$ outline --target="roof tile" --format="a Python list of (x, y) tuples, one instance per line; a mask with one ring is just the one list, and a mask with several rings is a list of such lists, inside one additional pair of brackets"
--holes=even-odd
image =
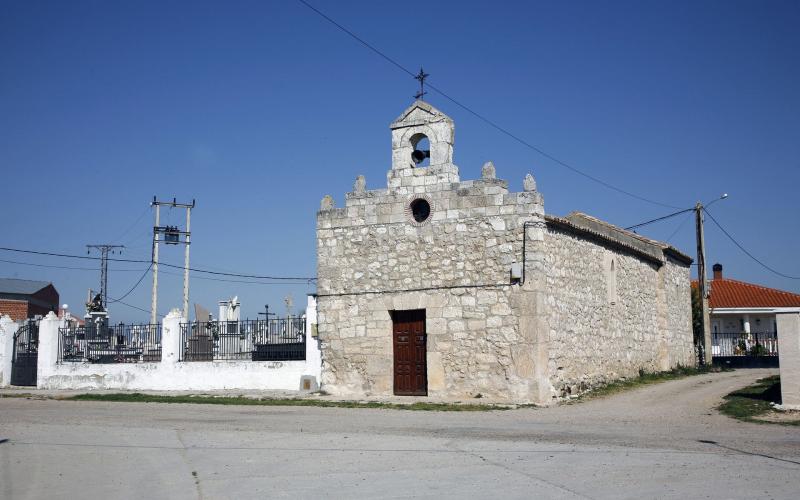
[[(800, 307), (800, 294), (775, 289), (731, 279), (724, 278), (709, 280), (710, 286), (709, 307), (714, 308), (737, 308), (760, 307)], [(692, 286), (696, 286), (695, 280)]]

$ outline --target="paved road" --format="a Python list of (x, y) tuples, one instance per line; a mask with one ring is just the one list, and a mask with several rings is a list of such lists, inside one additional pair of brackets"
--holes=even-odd
[(71, 500), (101, 498), (390, 498), (401, 497), (456, 498), (800, 498), (800, 428), (736, 422), (711, 410), (723, 395), (774, 371), (742, 370), (735, 372), (700, 376), (656, 385), (603, 399), (552, 408), (470, 413), (297, 407), (254, 407), (54, 401), (0, 398), (0, 439), (9, 439), (0, 445), (0, 498), (67, 498)]

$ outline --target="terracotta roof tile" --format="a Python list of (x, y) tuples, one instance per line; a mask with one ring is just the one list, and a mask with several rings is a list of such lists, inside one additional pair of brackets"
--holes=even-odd
[[(759, 307), (800, 307), (800, 294), (793, 293), (731, 279), (724, 278), (720, 279), (709, 280), (711, 292), (708, 305), (712, 308), (736, 308)], [(696, 287), (696, 280), (691, 284)]]

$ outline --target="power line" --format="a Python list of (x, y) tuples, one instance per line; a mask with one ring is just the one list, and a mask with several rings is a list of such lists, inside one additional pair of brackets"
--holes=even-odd
[[(646, 198), (620, 188), (587, 173), (548, 153), (497, 124), (493, 121), (460, 102), (432, 84), (428, 83), (428, 87), (446, 99), (479, 119), (493, 128), (557, 164), (577, 174), (595, 182), (607, 188), (635, 199), (652, 204), (668, 208), (678, 209), (678, 207)], [(345, 27), (304, 0), (297, 0), (301, 3), (351, 37), (387, 61), (412, 77), (417, 77), (414, 73)]]
[(407, 69), (387, 55), (382, 52), (337, 22), (305, 1), (303, 0), (297, 0), (301, 3), (325, 19), (350, 36), (375, 53), (401, 70), (415, 78), (415, 74)]
[(694, 206), (693, 208), (684, 209), (664, 216), (653, 219), (631, 226), (624, 228), (626, 230), (630, 230), (648, 225), (657, 222), (668, 219), (675, 216), (695, 210)]
[[(313, 283), (312, 279), (305, 282), (268, 282), (262, 281), (240, 280), (236, 280), (193, 275), (193, 279), (207, 280), (219, 282), (236, 283), (266, 285), (300, 285)], [(163, 274), (175, 276), (182, 276), (182, 274), (166, 271), (162, 271)]]
[[(117, 303), (143, 312), (150, 313), (150, 311), (140, 307), (119, 300), (115, 302)], [(157, 317), (158, 316), (163, 318), (165, 314), (157, 313)]]
[(139, 279), (130, 290), (126, 293), (119, 299), (111, 299), (111, 302), (120, 302), (134, 291), (139, 285), (147, 275), (152, 267), (152, 263), (144, 272)]
[(669, 243), (672, 238), (676, 235), (689, 220), (691, 220), (691, 216), (687, 216), (669, 236), (670, 237), (666, 238), (665, 242)]
[(150, 210), (149, 205), (139, 216), (134, 223), (131, 224), (122, 234), (112, 241), (118, 241), (122, 239), (126, 235), (139, 223)]
[[(99, 257), (94, 257), (86, 255), (81, 255), (65, 254), (61, 253), (19, 249), (7, 247), (0, 247), (0, 250), (5, 251), (15, 252), (49, 256), (79, 259), (97, 261), (102, 259)], [(150, 261), (127, 259), (109, 258), (108, 261), (138, 263), (149, 263)]]
[[(296, 277), (274, 276), (259, 275), (239, 273), (230, 273), (194, 268), (189, 267), (190, 271), (215, 275), (243, 278), (273, 280), (298, 281), (302, 282), (311, 281), (316, 281), (317, 277)], [(0, 251), (5, 251), (57, 257), (90, 260), (102, 260), (98, 257), (50, 252), (21, 249), (6, 247), (0, 247)], [(108, 257), (107, 261), (119, 262), (151, 264), (151, 260), (112, 258)], [(166, 263), (159, 263), (159, 265), (183, 270), (185, 267)]]
[(557, 158), (538, 147), (519, 137), (463, 104), (448, 95), (432, 84), (428, 84), (428, 87), (497, 130), (543, 156), (549, 159), (559, 165), (577, 174), (595, 182), (607, 188), (635, 199), (652, 204), (668, 208), (680, 208), (672, 205), (667, 204), (646, 198), (620, 188), (587, 173)]
[[(275, 285), (300, 285), (313, 283), (313, 280), (302, 282), (288, 282), (282, 281), (274, 282), (264, 281), (242, 280), (230, 279), (192, 275), (196, 279), (220, 282), (251, 284), (255, 284), (264, 286)], [(0, 259), (0, 262), (19, 265), (23, 265), (37, 267), (70, 270), (75, 270), (91, 272), (97, 272), (95, 268), (49, 265), (25, 262), (4, 259)], [(141, 272), (141, 269), (115, 269), (113, 268), (109, 271), (118, 272)], [(162, 271), (163, 274), (175, 276), (182, 276), (182, 274), (166, 271)], [(144, 271), (149, 271), (150, 267)]]
[(769, 271), (779, 276), (790, 279), (796, 280), (800, 280), (800, 277), (796, 276), (791, 276), (783, 273), (772, 268), (757, 258), (747, 250), (735, 239), (722, 226), (705, 207), (703, 210), (711, 219), (714, 223), (736, 246), (748, 256), (757, 263)]
[[(95, 268), (77, 267), (52, 265), (33, 263), (16, 261), (10, 260), (0, 259), (0, 262), (37, 267), (48, 268), (71, 270), (91, 271), (95, 272), (98, 270)], [(110, 269), (110, 271), (119, 272), (139, 272), (141, 269)]]
[[(317, 277), (289, 277), (269, 276), (233, 273), (220, 272), (189, 267), (188, 270), (191, 271), (214, 275), (256, 279), (291, 281), (297, 281), (301, 282), (310, 281), (316, 281)], [(175, 265), (163, 263), (159, 263), (164, 266), (178, 269), (182, 269), (184, 267)]]

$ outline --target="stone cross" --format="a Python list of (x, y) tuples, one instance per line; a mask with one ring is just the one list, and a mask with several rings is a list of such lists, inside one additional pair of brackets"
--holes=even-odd
[(293, 306), (293, 299), (291, 295), (292, 294), (290, 294), (285, 297), (284, 301), (287, 309), (287, 316), (291, 316), (291, 310)]

